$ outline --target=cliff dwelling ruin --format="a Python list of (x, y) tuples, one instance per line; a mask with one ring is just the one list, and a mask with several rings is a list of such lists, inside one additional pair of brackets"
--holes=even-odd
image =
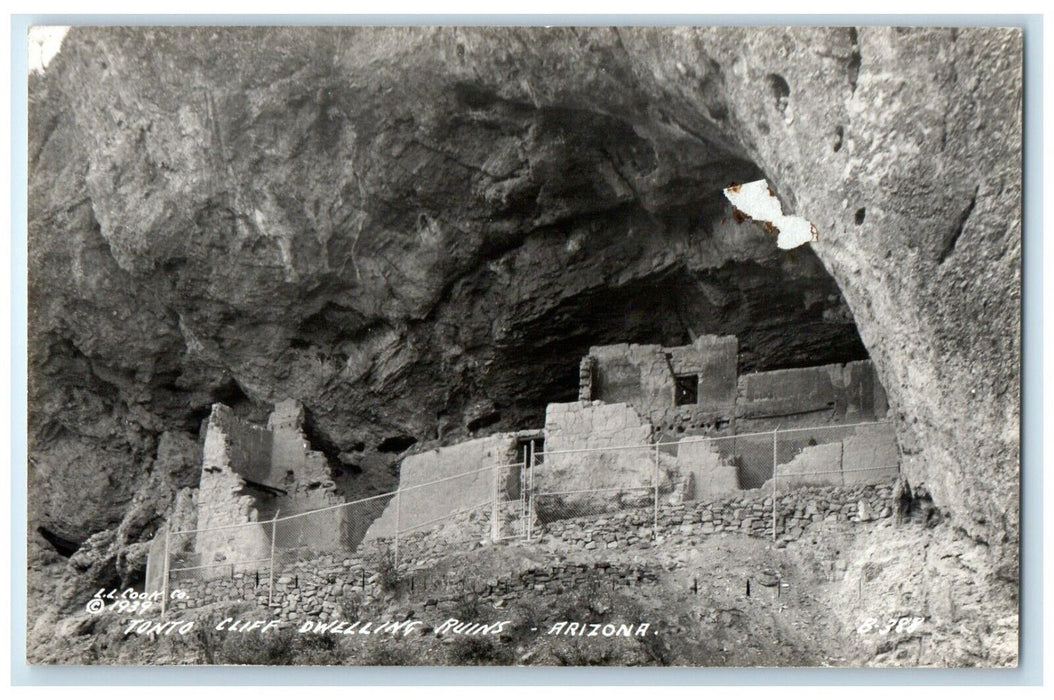
[[(736, 337), (703, 335), (687, 346), (619, 345), (593, 347), (580, 363), (579, 401), (548, 404), (544, 427), (492, 435), (410, 454), (400, 460), (399, 498), (380, 501), (371, 513), (334, 507), (345, 502), (333, 480), (324, 454), (310, 449), (303, 431), (304, 409), (296, 400), (277, 404), (264, 428), (239, 419), (224, 404), (215, 404), (206, 426), (200, 487), (187, 503), (177, 503), (171, 523), (173, 531), (196, 531), (168, 548), (179, 553), (177, 570), (223, 576), (229, 564), (265, 560), (273, 544), (284, 551), (299, 548), (317, 552), (354, 551), (362, 542), (429, 525), (459, 511), (477, 509), (491, 501), (520, 498), (525, 468), (535, 469), (531, 488), (577, 494), (570, 502), (603, 501), (610, 490), (648, 489), (658, 477), (664, 503), (722, 498), (739, 490), (759, 488), (773, 477), (773, 463), (785, 487), (803, 484), (887, 483), (898, 474), (899, 460), (893, 427), (884, 420), (888, 409), (885, 393), (869, 360), (738, 375), (738, 345)], [(152, 547), (147, 577), (148, 586), (160, 580), (160, 538)], [(745, 450), (733, 442), (698, 438), (731, 436), (755, 442), (759, 449)], [(773, 456), (771, 431), (787, 431)], [(309, 525), (287, 517), (317, 511)], [(623, 449), (659, 443), (660, 451)], [(244, 528), (211, 530), (241, 523)], [(848, 426), (844, 432), (827, 430), (836, 426)]]
[[(50, 61), (28, 76), (27, 316), (27, 519), (30, 616), (39, 619), (26, 658), (97, 664), (128, 646), (90, 646), (84, 601), (103, 587), (155, 585), (165, 573), (239, 585), (237, 599), (271, 602), (249, 563), (322, 552), (331, 561), (314, 572), (343, 593), (352, 553), (472, 508), (501, 537), (530, 519), (569, 533), (567, 554), (584, 556), (585, 515), (619, 547), (637, 538), (681, 537), (686, 561), (722, 537), (761, 557), (773, 554), (772, 532), (807, 530), (776, 555), (799, 547), (801, 572), (846, 562), (813, 577), (822, 607), (843, 609), (833, 654), (897, 665), (908, 651), (930, 664), (1011, 665), (1017, 661), (1021, 392), (1023, 32), (1018, 27), (423, 27), (74, 26)], [(860, 605), (899, 607), (906, 580), (939, 620), (924, 649), (876, 651), (854, 629), (846, 600), (862, 579), (873, 588)], [(764, 181), (785, 217), (802, 217), (818, 234), (790, 251), (759, 220), (742, 220), (723, 193), (731, 184)], [(718, 621), (705, 628), (704, 645), (726, 633), (773, 642), (768, 656), (715, 654), (708, 664), (825, 663), (827, 656), (781, 657), (796, 642), (765, 626)], [(884, 513), (899, 470), (898, 497), (937, 513), (925, 531), (855, 518), (863, 501)], [(844, 524), (840, 553), (811, 551), (812, 538)], [(748, 560), (710, 550), (713, 562), (738, 566)], [(476, 548), (495, 565), (509, 547)], [(524, 495), (551, 497), (527, 513)], [(967, 614), (939, 612), (951, 596)], [(50, 634), (61, 623), (70, 645)], [(885, 573), (862, 575), (880, 559)]]

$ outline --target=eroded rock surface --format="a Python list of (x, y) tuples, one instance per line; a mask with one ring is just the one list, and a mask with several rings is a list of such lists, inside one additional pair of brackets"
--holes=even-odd
[[(388, 486), (399, 450), (482, 432), (540, 425), (546, 402), (575, 398), (578, 359), (590, 345), (617, 342), (683, 344), (699, 333), (736, 334), (746, 371), (859, 359), (871, 354), (895, 412), (906, 478), (975, 538), (1012, 549), (1017, 541), (1021, 155), (1021, 35), (1015, 31), (867, 28), (727, 28), (73, 29), (45, 74), (30, 83), (30, 507), (40, 527), (75, 544), (144, 512), (141, 494), (158, 492), (147, 514), (155, 518), (199, 467), (160, 471), (160, 437), (192, 443), (213, 400), (259, 422), (272, 402), (295, 397), (308, 408), (308, 437), (328, 455), (352, 495)], [(811, 250), (777, 251), (769, 233), (730, 218), (721, 187), (767, 177), (788, 211), (807, 217), (821, 232)]]

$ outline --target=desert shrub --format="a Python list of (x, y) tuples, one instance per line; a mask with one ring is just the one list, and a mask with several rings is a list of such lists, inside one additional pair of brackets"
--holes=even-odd
[(508, 614), (511, 624), (506, 630), (513, 641), (520, 642), (532, 639), (537, 635), (530, 630), (542, 628), (545, 623), (545, 616), (538, 606), (519, 601), (511, 608)]
[[(237, 603), (221, 608), (206, 620), (196, 625), (191, 640), (191, 644), (199, 656), (201, 663), (209, 665), (215, 664), (236, 663), (224, 660), (223, 645), (231, 633), (215, 630), (215, 624), (220, 620), (226, 618), (239, 618), (247, 612), (253, 610), (253, 606), (248, 603)], [(184, 643), (181, 638), (178, 643)]]
[(466, 593), (455, 603), (450, 616), (465, 621), (471, 621), (480, 619), (485, 613), (485, 612), (478, 596), (473, 593)]
[(416, 658), (406, 646), (383, 644), (377, 644), (367, 649), (366, 653), (359, 659), (360, 665), (373, 666), (412, 666), (418, 663)]
[(607, 616), (615, 609), (616, 598), (610, 587), (597, 576), (590, 576), (571, 590), (558, 595), (549, 608), (554, 611), (553, 619), (562, 620), (582, 620), (587, 619), (595, 621), (607, 620)]
[(447, 647), (449, 664), (454, 665), (464, 666), (471, 665), (511, 665), (513, 661), (512, 651), (505, 645), (492, 638), (471, 636), (467, 637), (456, 637)]
[(638, 642), (645, 657), (652, 665), (661, 666), (668, 666), (672, 664), (673, 655), (669, 647), (661, 636), (650, 634), (633, 638)]
[(378, 553), (377, 563), (379, 578), (379, 582), (381, 589), (387, 592), (395, 592), (400, 589), (402, 578), (395, 562), (395, 557), (392, 549), (385, 547)]
[(574, 638), (568, 640), (560, 640), (553, 644), (549, 651), (556, 664), (562, 666), (596, 666), (625, 665), (620, 659), (616, 648), (608, 643), (593, 643), (593, 640), (582, 640)]
[(297, 663), (296, 654), (296, 632), (291, 627), (277, 632), (260, 633), (232, 633), (226, 634), (215, 656), (215, 663), (238, 665), (291, 665)]
[(362, 611), (364, 603), (362, 596), (358, 593), (352, 593), (348, 595), (343, 596), (339, 602), (339, 607), (341, 619), (346, 620), (356, 620)]
[(292, 653), (297, 665), (344, 665), (351, 654), (350, 650), (343, 644), (341, 639), (333, 635), (323, 634), (297, 634)]

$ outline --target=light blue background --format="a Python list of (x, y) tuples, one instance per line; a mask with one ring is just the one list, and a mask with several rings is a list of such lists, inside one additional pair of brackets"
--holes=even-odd
[[(12, 577), (11, 671), (13, 685), (343, 685), (366, 684), (432, 685), (876, 685), (1039, 685), (1042, 681), (1042, 387), (1042, 16), (1036, 15), (419, 15), (12, 15), (11, 171), (12, 175), (12, 326), (11, 409)], [(26, 267), (27, 127), (28, 27), (37, 24), (74, 25), (439, 25), (739, 25), (743, 26), (792, 25), (1006, 26), (1023, 28), (1025, 58), (1024, 252), (1022, 406), (1021, 572), (1020, 663), (1018, 669), (884, 669), (508, 668), (501, 668), (215, 667), (30, 667), (25, 664), (26, 622)]]

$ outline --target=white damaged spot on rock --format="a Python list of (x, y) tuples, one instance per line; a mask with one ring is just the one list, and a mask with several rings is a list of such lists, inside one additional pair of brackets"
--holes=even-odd
[(51, 60), (59, 51), (66, 34), (70, 28), (69, 26), (31, 26), (28, 30), (29, 66), (30, 72), (43, 73)]
[(762, 224), (766, 230), (777, 235), (777, 246), (782, 249), (792, 249), (809, 242), (818, 240), (818, 231), (812, 223), (799, 216), (784, 215), (781, 204), (764, 179), (740, 185), (734, 184), (723, 190), (725, 196), (733, 206), (737, 221), (752, 219)]

